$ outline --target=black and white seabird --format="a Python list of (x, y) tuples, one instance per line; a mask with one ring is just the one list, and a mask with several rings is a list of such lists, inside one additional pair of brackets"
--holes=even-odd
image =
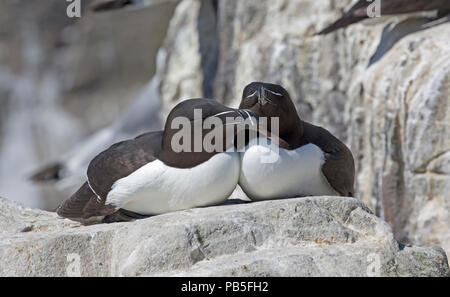
[[(380, 0), (380, 12), (382, 16), (417, 12), (437, 10), (439, 15), (444, 15), (450, 12), (450, 0)], [(318, 35), (327, 34), (339, 29), (369, 18), (367, 10), (370, 5), (374, 5), (374, 1), (359, 0), (339, 19), (318, 33)]]
[[(250, 84), (244, 89), (242, 101), (239, 108), (252, 110), (260, 117), (272, 118), (279, 117), (279, 152), (274, 151), (272, 146), (265, 145), (269, 141), (261, 137), (250, 140), (245, 151), (241, 155), (241, 169), (239, 184), (248, 197), (253, 200), (261, 200), (302, 196), (332, 195), (349, 196), (354, 196), (354, 184), (355, 168), (352, 153), (342, 142), (325, 129), (311, 124), (301, 120), (293, 103), (287, 91), (279, 85), (256, 82)], [(262, 162), (263, 158), (267, 158), (271, 154), (276, 154), (277, 158), (270, 162)], [(270, 120), (268, 124), (270, 134), (271, 125)]]
[[(168, 115), (164, 131), (146, 133), (134, 139), (117, 143), (98, 155), (90, 162), (87, 172), (87, 180), (76, 193), (58, 208), (57, 213), (63, 217), (81, 221), (91, 219), (97, 220), (105, 216), (104, 221), (109, 222), (118, 220), (122, 221), (139, 217), (198, 207), (223, 204), (238, 184), (240, 166), (239, 153), (227, 150), (233, 147), (234, 138), (242, 121), (237, 120), (231, 124), (224, 121), (230, 117), (245, 119), (257, 115), (250, 111), (228, 108), (213, 100), (205, 99), (191, 99), (179, 103)], [(214, 117), (221, 119), (224, 124), (219, 128), (223, 130), (223, 151), (209, 151), (202, 146), (194, 152), (194, 141), (192, 141), (192, 151), (177, 152), (172, 146), (172, 140), (180, 131), (174, 128), (172, 122), (183, 116), (194, 123), (194, 110), (201, 110), (203, 119)], [(202, 128), (201, 139), (205, 138), (209, 130)], [(116, 212), (121, 215), (114, 219)]]

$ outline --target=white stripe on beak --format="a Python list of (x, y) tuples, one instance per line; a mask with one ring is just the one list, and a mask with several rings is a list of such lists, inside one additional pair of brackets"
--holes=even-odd
[(282, 97), (283, 95), (279, 93), (272, 91), (268, 89), (264, 89), (267, 91), (277, 96)]

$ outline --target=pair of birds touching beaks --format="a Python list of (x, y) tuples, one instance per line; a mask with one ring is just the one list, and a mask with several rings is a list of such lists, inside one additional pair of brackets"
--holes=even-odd
[[(164, 130), (144, 134), (134, 139), (116, 143), (95, 157), (88, 166), (87, 180), (75, 194), (60, 205), (56, 212), (62, 217), (84, 222), (95, 221), (112, 222), (127, 221), (168, 212), (206, 206), (219, 205), (225, 203), (238, 184), (250, 199), (255, 201), (262, 200), (323, 195), (353, 196), (355, 169), (353, 157), (349, 149), (339, 140), (326, 130), (301, 120), (288, 92), (280, 85), (256, 82), (245, 87), (239, 109), (227, 107), (212, 99), (191, 99), (183, 101), (173, 108), (166, 119)], [(180, 126), (174, 125), (174, 120), (185, 117), (193, 124), (195, 115), (200, 109), (203, 121), (215, 117), (221, 120), (224, 138), (222, 150), (212, 152), (203, 148), (199, 151), (174, 151), (172, 140), (180, 131)], [(250, 117), (255, 125), (263, 118), (267, 119), (267, 133), (251, 134), (249, 125), (244, 125), (242, 120), (229, 125), (226, 119), (231, 116), (239, 116), (243, 119)], [(238, 133), (245, 133), (245, 148), (242, 152), (234, 149)], [(276, 160), (269, 162), (261, 162), (268, 153), (276, 153)], [(270, 118), (278, 118), (277, 132), (271, 130)], [(202, 141), (211, 130), (202, 128)], [(267, 146), (272, 141), (275, 145)]]

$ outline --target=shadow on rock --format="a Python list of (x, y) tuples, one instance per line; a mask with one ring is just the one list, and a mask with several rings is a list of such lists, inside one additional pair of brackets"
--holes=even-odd
[(397, 24), (389, 23), (383, 30), (382, 36), (376, 51), (370, 59), (368, 67), (380, 60), (396, 43), (404, 37), (410, 34), (431, 28), (442, 24), (450, 21), (450, 14), (445, 17), (439, 18), (414, 18), (408, 19)]

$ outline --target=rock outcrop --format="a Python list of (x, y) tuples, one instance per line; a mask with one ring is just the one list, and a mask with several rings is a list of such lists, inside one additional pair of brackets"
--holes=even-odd
[[(295, 101), (301, 118), (326, 128), (348, 144), (354, 155), (357, 168), (357, 194), (375, 213), (391, 225), (396, 236), (403, 241), (422, 245), (439, 244), (450, 252), (450, 216), (449, 212), (450, 172), (450, 110), (449, 106), (450, 86), (449, 46), (450, 26), (448, 18), (432, 23), (433, 14), (413, 14), (389, 17), (366, 21), (326, 36), (313, 35), (337, 18), (352, 1), (277, 0), (233, 1), (218, 1), (217, 17), (218, 31), (211, 31), (203, 39), (218, 40), (221, 45), (216, 68), (209, 68), (209, 72), (197, 71), (196, 82), (187, 84), (191, 89), (174, 84), (178, 99), (183, 99), (193, 95), (192, 90), (198, 90), (196, 96), (204, 95), (198, 86), (202, 84), (202, 77), (215, 77), (214, 98), (232, 106), (239, 104), (243, 87), (251, 81), (265, 81), (279, 83), (286, 87)], [(195, 54), (177, 51), (176, 60), (167, 68), (166, 77), (175, 76), (180, 68), (198, 69), (199, 60), (211, 60), (199, 49)], [(198, 18), (190, 25), (170, 32), (166, 40), (177, 40), (177, 48), (186, 48), (190, 39), (180, 37), (176, 32), (187, 33), (186, 28), (192, 28), (191, 36), (198, 36)], [(182, 0), (171, 24), (176, 24), (195, 12), (184, 8), (181, 4), (196, 3), (197, 10), (206, 1), (196, 0)], [(163, 105), (170, 107), (177, 103), (172, 97), (163, 99)], [(165, 83), (161, 93), (170, 88)]]
[(310, 197), (204, 208), (171, 213), (133, 222), (84, 226), (58, 217), (53, 213), (24, 208), (0, 198), (0, 276), (240, 276), (448, 276), (450, 272), (444, 251), (439, 248), (405, 247), (396, 241), (389, 226), (370, 212), (366, 206), (357, 199), (341, 197)]

